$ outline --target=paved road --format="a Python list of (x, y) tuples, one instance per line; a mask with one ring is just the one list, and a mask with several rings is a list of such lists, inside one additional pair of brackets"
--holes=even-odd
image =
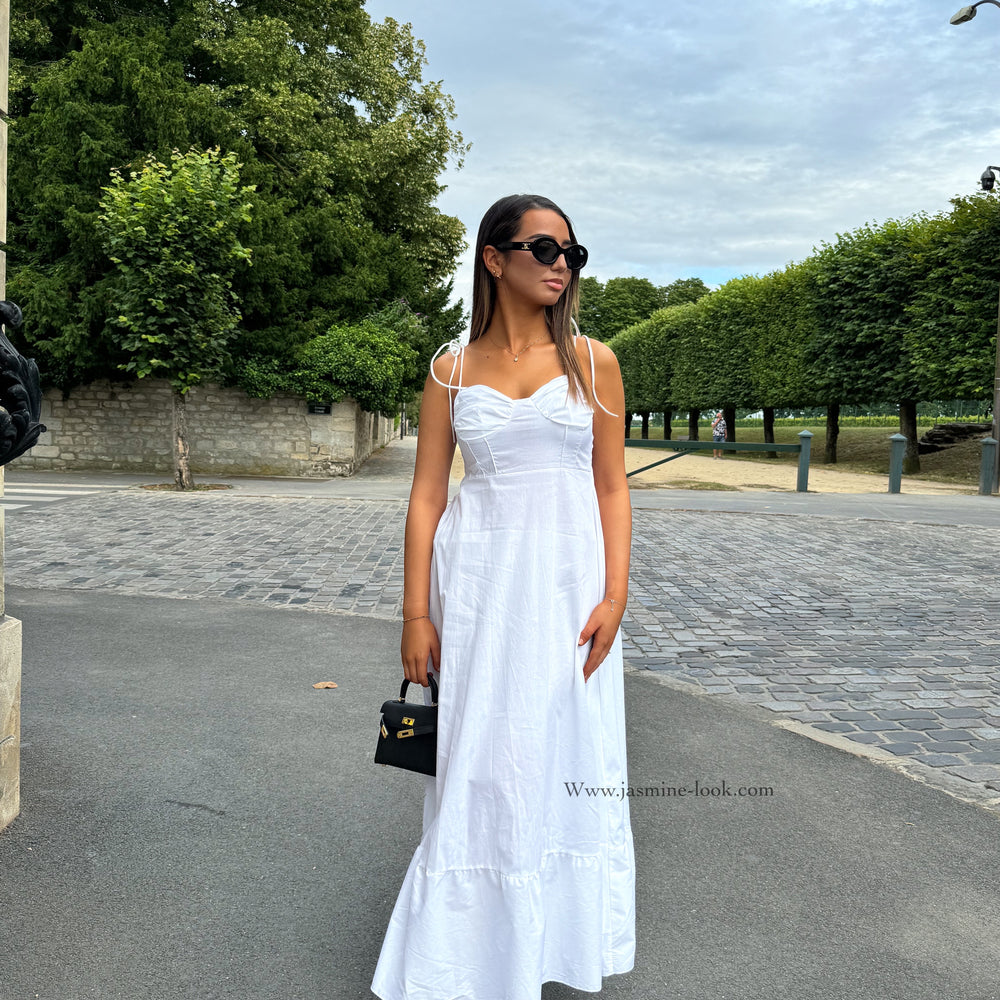
[(64, 500), (95, 495), (101, 492), (121, 490), (121, 484), (114, 482), (97, 482), (86, 484), (76, 482), (56, 481), (52, 479), (36, 480), (19, 478), (15, 484), (6, 483), (0, 497), (0, 509), (6, 512), (29, 511), (42, 508)]
[[(811, 737), (886, 761), (944, 789), (1000, 808), (1000, 615), (995, 556), (1000, 547), (1000, 515), (995, 497), (815, 496), (636, 490), (631, 596), (624, 627), (629, 665), (661, 674), (671, 682), (736, 703), (760, 706)], [(46, 589), (76, 588), (184, 598), (219, 597), (398, 620), (401, 614), (402, 534), (415, 445), (411, 438), (378, 452), (353, 480), (231, 480), (233, 491), (184, 494), (147, 492), (137, 487), (158, 477), (121, 477), (123, 489), (44, 509), (8, 523), (6, 571), (10, 583)]]
[[(111, 588), (39, 590), (8, 586), (8, 608), (24, 622), (23, 811), (0, 839), (0, 998), (60, 1000), (364, 1000), (392, 905), (420, 832), (422, 778), (373, 765), (377, 705), (397, 688), (399, 627), (373, 615), (315, 612), (218, 597), (183, 600), (138, 595)], [(626, 678), (630, 784), (643, 789), (690, 788), (693, 794), (634, 797), (631, 802), (638, 871), (638, 952), (635, 972), (607, 980), (602, 997), (648, 1000), (999, 1000), (1000, 918), (996, 905), (998, 817), (887, 769), (772, 726), (773, 712), (663, 685), (652, 671), (631, 671)], [(589, 995), (550, 983), (542, 1000), (582, 1000)], [(724, 785), (759, 795), (713, 795)], [(188, 507), (161, 504), (166, 521)], [(320, 680), (336, 680), (337, 690), (313, 690)]]

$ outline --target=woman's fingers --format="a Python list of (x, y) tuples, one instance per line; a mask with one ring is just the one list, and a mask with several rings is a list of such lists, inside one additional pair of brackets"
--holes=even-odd
[(622, 619), (622, 611), (615, 611), (610, 603), (602, 602), (593, 611), (580, 635), (579, 646), (592, 639), (592, 645), (583, 669), (585, 681), (589, 678), (605, 659), (609, 653)]
[(612, 643), (605, 638), (606, 630), (600, 629), (595, 635), (591, 649), (583, 668), (585, 682), (592, 675), (605, 659), (610, 651)]
[(440, 643), (436, 628), (429, 620), (422, 620), (404, 627), (401, 643), (401, 658), (405, 678), (412, 683), (417, 683), (424, 687), (429, 687), (428, 672), (428, 663), (432, 662), (435, 669), (439, 669), (440, 657)]

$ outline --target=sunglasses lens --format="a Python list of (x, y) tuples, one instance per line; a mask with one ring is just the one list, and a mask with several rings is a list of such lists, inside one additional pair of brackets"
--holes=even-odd
[(535, 259), (542, 264), (549, 265), (553, 264), (561, 254), (565, 256), (566, 265), (569, 269), (576, 270), (581, 268), (587, 263), (588, 255), (587, 249), (577, 243), (565, 248), (559, 245), (554, 239), (544, 237), (533, 242), (532, 253)]
[(565, 250), (567, 267), (573, 270), (579, 270), (587, 263), (588, 257), (588, 251), (582, 245), (576, 244)]
[(531, 252), (535, 259), (542, 264), (549, 265), (553, 263), (562, 251), (562, 249), (555, 240), (548, 238), (541, 238), (534, 241)]

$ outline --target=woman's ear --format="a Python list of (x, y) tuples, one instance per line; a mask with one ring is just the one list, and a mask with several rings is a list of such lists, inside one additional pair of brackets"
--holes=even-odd
[(483, 261), (488, 271), (496, 278), (501, 278), (503, 269), (503, 259), (499, 252), (492, 246), (486, 246), (483, 250)]

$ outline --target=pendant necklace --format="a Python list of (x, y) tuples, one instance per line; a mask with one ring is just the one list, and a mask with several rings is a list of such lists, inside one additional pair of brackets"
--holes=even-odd
[(491, 337), (488, 338), (497, 346), (501, 346), (504, 351), (511, 355), (515, 364), (519, 359), (520, 355), (526, 352), (531, 347), (547, 338), (544, 337), (538, 338), (519, 350), (516, 354), (504, 345), (499, 344)]

